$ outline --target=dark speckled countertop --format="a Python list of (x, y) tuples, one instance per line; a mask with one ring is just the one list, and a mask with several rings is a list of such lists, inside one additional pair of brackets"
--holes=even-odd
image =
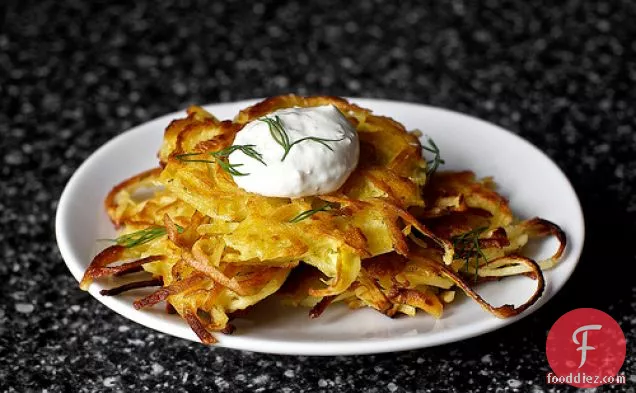
[[(596, 307), (609, 313), (620, 323), (628, 338), (628, 356), (622, 370), (629, 382), (624, 386), (604, 386), (595, 391), (636, 391), (636, 291), (633, 275), (623, 273), (636, 263), (634, 247), (636, 225), (636, 2), (567, 0), (557, 5), (530, 6), (526, 1), (379, 2), (360, 1), (349, 7), (338, 1), (288, 2), (97, 1), (3, 0), (0, 9), (0, 391), (29, 392), (165, 391), (170, 392), (216, 391), (485, 392), (533, 392), (570, 391), (564, 387), (546, 385), (545, 376), (549, 369), (544, 353), (546, 332), (561, 314), (578, 307)], [(518, 323), (482, 337), (433, 348), (374, 356), (320, 358), (266, 355), (206, 347), (145, 329), (109, 310), (78, 288), (57, 251), (54, 233), (54, 215), (59, 194), (76, 167), (99, 146), (130, 127), (194, 103), (208, 103), (279, 94), (286, 92), (388, 98), (425, 103), (465, 112), (504, 126), (528, 139), (552, 157), (570, 178), (582, 201), (586, 218), (587, 241), (580, 266), (562, 292), (542, 309)]]

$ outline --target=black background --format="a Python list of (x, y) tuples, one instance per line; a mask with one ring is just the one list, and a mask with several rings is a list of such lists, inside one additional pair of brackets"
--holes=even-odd
[[(628, 376), (628, 386), (605, 386), (596, 391), (634, 391), (636, 300), (632, 271), (635, 264), (636, 180), (636, 3), (629, 0), (543, 2), (509, 1), (361, 2), (321, 1), (304, 2), (78, 1), (5, 1), (0, 6), (0, 391), (198, 391), (398, 391), (567, 391), (546, 385), (545, 337), (551, 325), (562, 314), (577, 307), (596, 307), (611, 314), (620, 323), (628, 338), (628, 356), (621, 372)], [(55, 244), (54, 217), (57, 200), (69, 176), (97, 147), (132, 126), (185, 106), (273, 95), (287, 92), (387, 98), (430, 104), (471, 114), (505, 127), (525, 137), (551, 156), (570, 178), (582, 202), (586, 220), (586, 244), (581, 263), (565, 288), (547, 306), (516, 324), (478, 338), (434, 348), (374, 356), (319, 358), (263, 355), (202, 346), (154, 332), (122, 318), (80, 290), (63, 263)]]

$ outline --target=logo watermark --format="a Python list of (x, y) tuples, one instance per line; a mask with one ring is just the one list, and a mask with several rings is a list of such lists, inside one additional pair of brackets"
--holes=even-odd
[(588, 330), (599, 330), (603, 327), (600, 325), (586, 325), (580, 327), (573, 332), (572, 338), (573, 342), (577, 344), (581, 344), (577, 338), (577, 334), (581, 332), (583, 337), (581, 346), (577, 348), (577, 351), (581, 351), (581, 362), (578, 368), (581, 368), (585, 363), (588, 350), (592, 350), (597, 349), (587, 345)]
[(569, 312), (560, 317), (551, 328), (546, 341), (546, 355), (553, 372), (547, 374), (547, 384), (568, 384), (576, 387), (585, 388), (595, 387), (607, 384), (622, 384), (626, 383), (625, 375), (618, 375), (626, 355), (626, 341), (622, 330), (616, 321), (609, 315), (599, 310), (590, 308), (581, 308)]
[(546, 380), (548, 384), (567, 384), (575, 386), (582, 383), (592, 384), (598, 386), (605, 384), (626, 384), (626, 376), (624, 375), (608, 376), (588, 375), (584, 373), (571, 373), (566, 376), (558, 376), (550, 372), (546, 375)]

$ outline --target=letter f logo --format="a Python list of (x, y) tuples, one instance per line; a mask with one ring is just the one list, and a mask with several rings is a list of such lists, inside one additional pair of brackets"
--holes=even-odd
[[(588, 350), (594, 350), (597, 348), (587, 345), (588, 331), (591, 330), (600, 330), (602, 327), (602, 325), (584, 325), (575, 330), (572, 336), (572, 339), (575, 344), (580, 344), (581, 346), (577, 348), (577, 351), (581, 351), (581, 360), (580, 364), (578, 368), (581, 368), (585, 364), (586, 360), (586, 354)], [(582, 332), (582, 338), (581, 342), (577, 339), (577, 335)]]

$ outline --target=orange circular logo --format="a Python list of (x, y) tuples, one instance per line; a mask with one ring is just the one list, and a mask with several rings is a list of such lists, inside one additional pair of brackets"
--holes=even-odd
[(596, 387), (604, 384), (621, 383), (621, 378), (617, 375), (624, 362), (626, 354), (626, 342), (624, 334), (617, 322), (610, 316), (604, 312), (593, 308), (579, 308), (565, 314), (558, 319), (549, 331), (546, 344), (546, 353), (549, 364), (555, 374), (548, 374), (547, 382), (554, 384), (567, 384), (581, 388), (587, 388)]

